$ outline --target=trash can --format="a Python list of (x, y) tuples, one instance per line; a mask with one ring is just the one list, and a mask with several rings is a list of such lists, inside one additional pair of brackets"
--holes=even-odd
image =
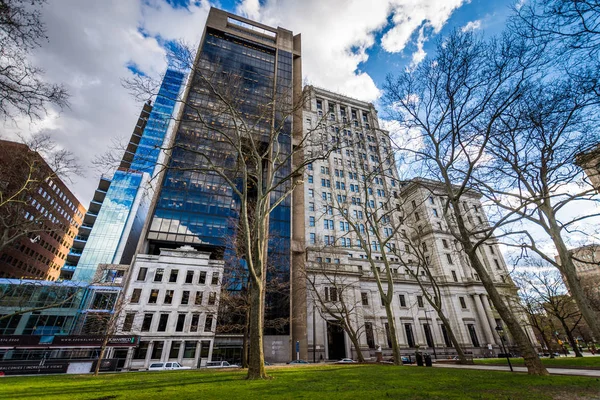
[(428, 367), (432, 367), (432, 359), (430, 355), (426, 353), (423, 358), (424, 358), (425, 366)]
[(415, 354), (417, 365), (418, 366), (423, 366), (423, 355), (420, 353), (419, 352), (415, 353)]

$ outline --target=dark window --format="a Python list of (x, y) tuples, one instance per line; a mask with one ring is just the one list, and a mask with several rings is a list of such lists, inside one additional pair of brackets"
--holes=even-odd
[(215, 305), (216, 301), (216, 292), (210, 292), (208, 300), (208, 305)]
[(185, 283), (193, 283), (193, 281), (194, 271), (187, 271), (186, 276)]
[(447, 329), (445, 325), (441, 325), (441, 329), (445, 345), (447, 346), (445, 347), (453, 347), (450, 339), (449, 336)]
[(365, 330), (367, 343), (369, 348), (371, 349), (375, 348), (375, 343), (374, 338), (373, 327), (371, 322), (366, 322), (365, 325)]
[(428, 347), (434, 347), (434, 343), (432, 333), (429, 324), (423, 324), (423, 329), (424, 331), (427, 344)]
[(406, 302), (405, 295), (401, 295), (403, 294), (399, 295), (400, 305), (402, 307), (406, 307)]
[(369, 305), (368, 298), (368, 293), (364, 292), (361, 293), (362, 305), (367, 306)]
[(157, 303), (158, 293), (159, 295), (159, 289), (152, 289), (148, 300), (148, 304), (153, 304)]
[(196, 349), (197, 343), (197, 341), (185, 341), (184, 353), (183, 358), (195, 358)]
[(204, 332), (208, 332), (212, 331), (213, 317), (213, 315), (210, 315), (210, 314), (206, 316), (205, 324), (204, 328)]
[(501, 267), (498, 260), (496, 259), (494, 259), (494, 264), (495, 262), (496, 269), (500, 270), (501, 268)]
[(174, 291), (172, 290), (166, 290), (165, 294), (164, 303), (165, 304), (172, 304), (172, 302)]
[(168, 321), (169, 314), (161, 314), (160, 317), (157, 330), (158, 332), (162, 332), (166, 331), (166, 329)]
[(206, 275), (207, 275), (206, 271), (200, 271), (198, 281), (199, 284), (205, 284), (206, 280)]
[(465, 298), (463, 297), (459, 297), (459, 301), (460, 301), (461, 308), (466, 309), (467, 307), (465, 300)]
[(147, 273), (147, 268), (145, 267), (141, 267), (138, 272), (137, 281), (145, 281)]
[(203, 292), (201, 291), (197, 291), (195, 297), (195, 305), (201, 305), (202, 303), (203, 296)]
[(130, 303), (139, 303), (140, 298), (142, 289), (137, 288), (133, 290), (131, 297)]
[(209, 354), (210, 346), (210, 341), (201, 341), (201, 345), (200, 356), (202, 358), (208, 358)]
[(164, 343), (165, 342), (161, 341), (156, 342), (156, 341), (153, 343), (153, 347), (151, 355), (151, 359), (161, 359)]
[(211, 284), (214, 285), (218, 285), (219, 283), (219, 273), (213, 273), (212, 278), (212, 280)]
[(454, 282), (458, 282), (458, 280), (457, 276), (456, 271), (452, 270), (451, 272)]
[(389, 324), (387, 323), (385, 323), (385, 331), (386, 335), (387, 343), (388, 348), (392, 348), (392, 343), (390, 331)]
[(417, 299), (418, 307), (424, 307), (424, 303), (423, 298), (422, 296), (417, 296)]
[(149, 342), (145, 341), (140, 341), (140, 342), (137, 348), (135, 348), (133, 359), (145, 359), (147, 354), (147, 351), (149, 346)]
[(451, 254), (446, 254), (447, 260), (449, 264), (453, 264), (453, 262)]
[(171, 346), (169, 354), (169, 359), (178, 359), (181, 345), (181, 342), (179, 341), (173, 341), (171, 344)]
[(330, 301), (335, 302), (338, 300), (337, 288), (333, 287), (325, 287), (325, 297), (326, 301)]
[(408, 323), (407, 323), (403, 325), (405, 326), (404, 327), (406, 335), (407, 343), (409, 347), (414, 347), (415, 345), (413, 333), (412, 329), (412, 325)]
[(169, 281), (170, 283), (174, 283), (177, 282), (178, 272), (178, 270), (174, 269), (176, 270), (171, 270), (170, 273)]
[(480, 347), (480, 345), (475, 328), (476, 327), (472, 324), (467, 324), (467, 326), (472, 343), (474, 347)]
[(127, 332), (131, 331), (135, 317), (135, 313), (127, 313), (125, 317), (122, 330), (125, 332)]
[(178, 314), (178, 317), (176, 327), (176, 332), (181, 332), (183, 331), (186, 317), (186, 314)]
[(187, 305), (189, 302), (189, 298), (190, 292), (188, 291), (183, 291), (182, 295), (181, 304), (183, 305)]
[(192, 317), (190, 327), (190, 332), (197, 332), (200, 314), (194, 313), (196, 314), (192, 314)]
[(446, 239), (442, 239), (442, 241), (443, 247), (447, 249), (448, 247), (449, 249), (449, 245), (447, 240)]
[(157, 268), (155, 272), (154, 278), (154, 282), (162, 282), (164, 272), (164, 268)]
[(153, 315), (152, 313), (148, 313), (144, 314), (144, 317), (141, 329), (142, 332), (148, 332), (150, 329), (152, 323)]

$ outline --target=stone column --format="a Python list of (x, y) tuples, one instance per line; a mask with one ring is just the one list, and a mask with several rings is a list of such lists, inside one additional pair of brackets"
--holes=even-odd
[(486, 346), (490, 343), (494, 343), (495, 341), (494, 337), (489, 324), (484, 310), (483, 305), (478, 295), (473, 295), (472, 298), (474, 304), (476, 308), (480, 323), (486, 337)]
[(495, 331), (496, 326), (496, 322), (493, 316), (491, 309), (491, 304), (488, 299), (487, 295), (483, 294), (480, 297), (488, 320), (494, 336), (495, 344), (498, 345), (500, 344), (500, 339), (498, 334), (496, 330)]

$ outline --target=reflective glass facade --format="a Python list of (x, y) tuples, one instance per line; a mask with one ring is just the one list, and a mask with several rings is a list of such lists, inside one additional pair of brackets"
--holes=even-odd
[[(238, 154), (221, 132), (232, 129), (233, 121), (231, 110), (224, 110), (211, 85), (235, 99), (232, 107), (250, 128), (255, 142), (266, 141), (271, 128), (271, 115), (275, 116), (276, 129), (280, 131), (278, 149), (283, 159), (291, 150), (291, 119), (278, 111), (279, 106), (292, 104), (292, 53), (207, 27), (187, 97), (175, 138), (175, 146), (156, 201), (148, 236), (151, 252), (159, 248), (187, 244), (208, 249), (218, 256), (231, 250), (231, 239), (238, 216), (239, 204), (231, 187), (217, 174), (206, 169), (207, 161), (196, 153), (208, 154), (212, 163), (226, 169), (235, 166)], [(269, 262), (282, 282), (289, 284), (291, 219), (291, 200), (288, 196), (270, 215)], [(289, 318), (289, 296), (281, 291), (276, 295), (267, 294), (266, 319)], [(284, 165), (279, 170), (276, 178), (290, 173), (290, 165)], [(282, 191), (273, 193), (272, 200), (280, 199)], [(277, 333), (287, 333), (285, 326)]]
[[(118, 170), (114, 175), (103, 204), (99, 212), (85, 247), (79, 260), (72, 279), (79, 281), (91, 281), (94, 277), (98, 264), (105, 263), (117, 263), (124, 262), (123, 258), (131, 256), (117, 251), (128, 240), (136, 215), (147, 213), (147, 208), (141, 203), (148, 197), (142, 192), (147, 189), (145, 183), (153, 173), (170, 123), (175, 106), (175, 102), (184, 80), (184, 73), (174, 70), (167, 70), (153, 108), (150, 114), (129, 170)], [(141, 215), (141, 219), (145, 219), (146, 215)]]

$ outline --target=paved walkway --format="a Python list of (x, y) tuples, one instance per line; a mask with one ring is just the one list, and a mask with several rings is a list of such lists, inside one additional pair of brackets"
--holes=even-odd
[[(580, 376), (595, 377), (600, 378), (600, 370), (577, 369), (571, 368), (565, 368), (547, 367), (548, 372), (552, 375), (561, 375)], [(433, 366), (439, 368), (473, 369), (480, 370), (509, 371), (511, 370), (508, 366), (490, 365), (460, 365), (456, 364), (434, 363)], [(527, 372), (526, 367), (514, 366), (513, 368), (515, 372)]]

